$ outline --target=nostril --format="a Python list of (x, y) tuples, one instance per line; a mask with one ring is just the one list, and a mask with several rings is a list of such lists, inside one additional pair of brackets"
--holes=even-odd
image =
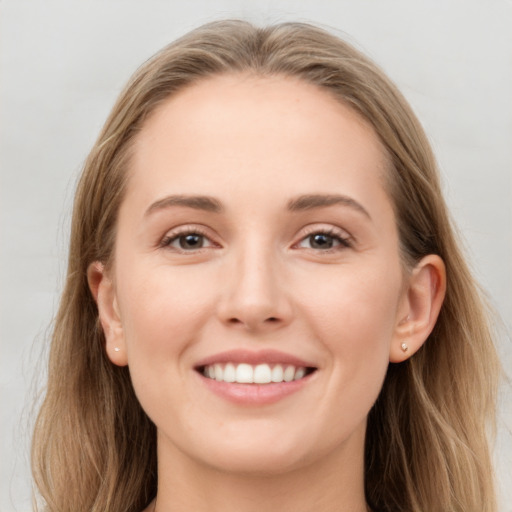
[(244, 327), (250, 330), (267, 329), (271, 329), (278, 328), (282, 325), (284, 325), (282, 317), (277, 316), (253, 315), (248, 314), (245, 316), (232, 316), (225, 319), (225, 323), (235, 328), (239, 328)]
[[(244, 323), (243, 321), (238, 318), (234, 317), (228, 320), (229, 323), (234, 324), (240, 324)], [(277, 317), (270, 317), (265, 320), (265, 322), (275, 323), (280, 321), (279, 320)]]

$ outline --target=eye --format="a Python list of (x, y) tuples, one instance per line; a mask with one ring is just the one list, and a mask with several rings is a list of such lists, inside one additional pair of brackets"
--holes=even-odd
[(190, 252), (214, 246), (214, 243), (205, 235), (199, 232), (193, 231), (188, 231), (180, 233), (167, 235), (162, 241), (160, 246), (170, 248), (183, 252)]
[(333, 232), (328, 232), (320, 231), (312, 233), (304, 238), (299, 242), (298, 247), (318, 250), (322, 251), (339, 248), (350, 247), (350, 244), (348, 240), (340, 235)]

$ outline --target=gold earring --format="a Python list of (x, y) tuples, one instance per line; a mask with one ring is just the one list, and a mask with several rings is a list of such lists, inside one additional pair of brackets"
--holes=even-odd
[(401, 348), (404, 353), (408, 351), (408, 345), (406, 343), (402, 343), (401, 346)]

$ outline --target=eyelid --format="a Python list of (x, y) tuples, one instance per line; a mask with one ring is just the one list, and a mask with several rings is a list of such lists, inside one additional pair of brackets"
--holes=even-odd
[[(354, 246), (354, 238), (345, 230), (336, 226), (321, 224), (315, 224), (313, 225), (307, 226), (299, 233), (297, 241), (292, 246), (292, 248), (300, 248), (299, 245), (302, 242), (308, 237), (314, 234), (323, 234), (337, 239), (340, 241), (341, 249)], [(313, 249), (316, 252), (328, 252), (338, 250), (335, 248), (321, 250)]]
[[(167, 231), (158, 243), (158, 248), (169, 249), (179, 253), (198, 253), (205, 249), (218, 248), (222, 247), (214, 235), (211, 230), (199, 224), (187, 224), (178, 226)], [(334, 251), (351, 247), (354, 243), (353, 237), (345, 230), (336, 226), (317, 223), (304, 227), (300, 232), (291, 247), (294, 249), (300, 249), (299, 244), (304, 241), (307, 237), (316, 234), (323, 234), (339, 240), (340, 245), (334, 248), (321, 250), (317, 249), (309, 249), (318, 252), (325, 252)], [(209, 246), (199, 248), (195, 250), (181, 250), (170, 245), (175, 240), (179, 237), (189, 234), (197, 234), (206, 238), (209, 242)]]
[[(191, 224), (189, 225), (182, 225), (168, 230), (158, 243), (158, 248), (168, 249), (178, 253), (197, 253), (204, 249), (217, 248), (221, 246), (214, 238), (209, 230), (203, 226), (196, 224)], [(195, 234), (200, 235), (207, 239), (210, 243), (210, 245), (206, 247), (202, 247), (195, 250), (181, 250), (175, 247), (171, 247), (171, 243), (178, 238), (188, 234)]]

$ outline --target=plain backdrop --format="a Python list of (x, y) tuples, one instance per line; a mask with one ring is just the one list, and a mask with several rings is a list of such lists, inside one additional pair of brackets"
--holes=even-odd
[[(512, 296), (512, 1), (508, 0), (218, 0), (214, 1), (132, 0), (0, 0), (0, 291), (1, 295), (0, 322), (0, 512), (30, 510), (29, 439), (36, 393), (44, 379), (44, 367), (49, 324), (55, 312), (65, 270), (69, 217), (75, 183), (84, 159), (120, 89), (134, 69), (158, 49), (199, 24), (221, 18), (241, 18), (261, 24), (290, 20), (311, 21), (336, 31), (375, 59), (399, 86), (421, 119), (438, 156), (448, 202), (464, 237), (474, 270), (506, 324), (499, 347), (504, 365), (511, 374), (512, 356), (510, 337)], [(510, 384), (503, 387), (497, 445), (495, 454), (503, 512), (512, 512), (512, 396)]]

